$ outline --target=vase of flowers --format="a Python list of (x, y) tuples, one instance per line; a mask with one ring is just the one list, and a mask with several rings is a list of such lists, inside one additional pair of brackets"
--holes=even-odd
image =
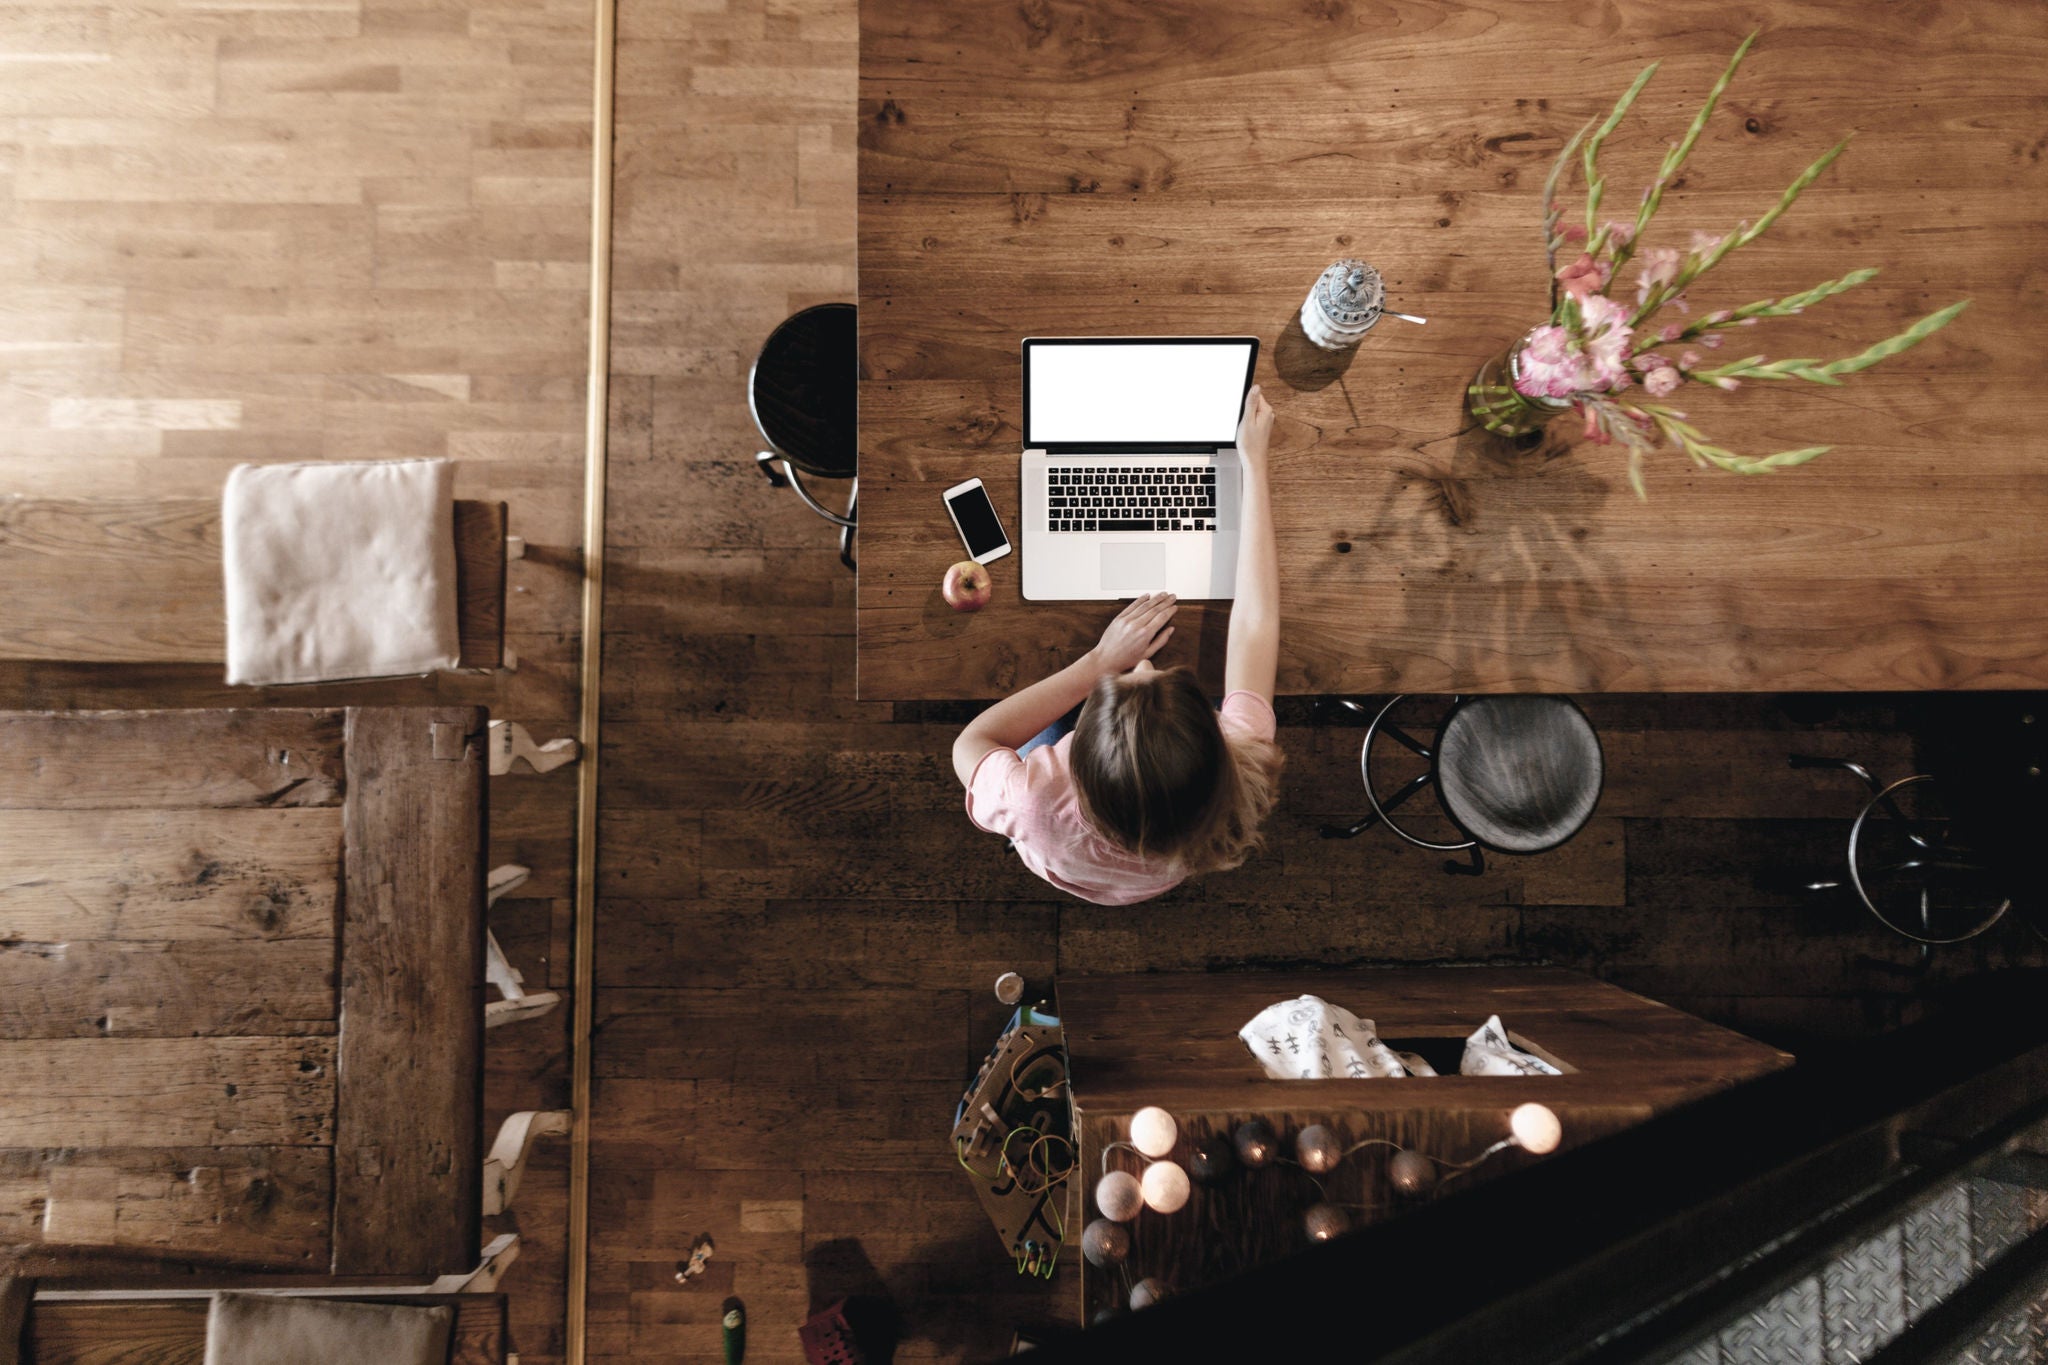
[[(1710, 442), (1670, 400), (1692, 385), (1732, 391), (1747, 382), (1794, 379), (1829, 385), (1916, 345), (1959, 315), (1968, 301), (1957, 302), (1853, 356), (1829, 362), (1803, 358), (1768, 361), (1760, 355), (1715, 363), (1727, 337), (1764, 319), (1791, 315), (1875, 277), (1876, 269), (1857, 269), (1804, 291), (1694, 316), (1688, 304), (1688, 289), (1732, 253), (1762, 236), (1846, 148), (1845, 139), (1804, 170), (1761, 218), (1722, 235), (1694, 232), (1686, 248), (1666, 245), (1639, 250), (1640, 240), (1755, 38), (1754, 32), (1739, 46), (1681, 140), (1668, 151), (1633, 216), (1602, 220), (1603, 181), (1597, 154), (1658, 68), (1646, 67), (1597, 128), (1590, 123), (1568, 140), (1543, 190), (1546, 257), (1551, 280), (1551, 315), (1480, 369), (1468, 389), (1467, 411), (1487, 430), (1508, 436), (1526, 435), (1569, 409), (1581, 417), (1586, 440), (1627, 449), (1630, 486), (1643, 497), (1643, 457), (1662, 446), (1677, 447), (1699, 464), (1746, 475), (1801, 465), (1832, 448), (1813, 446), (1756, 457), (1740, 455)], [(1577, 152), (1587, 186), (1583, 220), (1566, 221), (1557, 194)], [(1634, 290), (1615, 287), (1627, 271)]]

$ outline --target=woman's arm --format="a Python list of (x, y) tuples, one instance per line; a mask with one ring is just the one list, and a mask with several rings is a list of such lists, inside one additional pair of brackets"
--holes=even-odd
[(1019, 747), (1083, 701), (1103, 675), (1125, 672), (1163, 647), (1174, 631), (1170, 623), (1178, 604), (1171, 594), (1147, 594), (1131, 602), (1110, 624), (1097, 645), (1069, 666), (997, 703), (968, 724), (953, 744), (953, 766), (963, 786), (968, 785), (978, 764), (992, 749)]
[(1237, 443), (1243, 459), (1243, 486), (1235, 592), (1227, 638), (1224, 676), (1226, 693), (1239, 690), (1254, 692), (1272, 703), (1276, 689), (1279, 625), (1279, 572), (1267, 473), (1269, 443), (1275, 413), (1256, 385), (1249, 391)]

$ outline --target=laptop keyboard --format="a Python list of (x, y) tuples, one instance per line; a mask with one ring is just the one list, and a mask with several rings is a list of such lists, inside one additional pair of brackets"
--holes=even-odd
[(1118, 532), (1213, 531), (1217, 530), (1216, 469), (1206, 465), (1147, 467), (1070, 465), (1048, 468), (1048, 532)]

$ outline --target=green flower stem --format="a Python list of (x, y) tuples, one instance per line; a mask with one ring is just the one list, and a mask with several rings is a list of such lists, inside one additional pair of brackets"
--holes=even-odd
[(1557, 229), (1562, 216), (1556, 202), (1556, 193), (1566, 167), (1588, 131), (1594, 126), (1590, 120), (1567, 141), (1554, 163), (1543, 188), (1542, 199), (1546, 245), (1546, 270), (1550, 283), (1553, 311), (1556, 306), (1558, 290), (1556, 279), (1556, 255), (1563, 241)]
[(1640, 208), (1635, 224), (1635, 235), (1638, 239), (1660, 205), (1664, 190), (1682, 166), (1705, 129), (1713, 112), (1741, 63), (1759, 35), (1760, 30), (1753, 30), (1743, 41), (1733, 55), (1679, 144), (1668, 152)]
[(1597, 163), (1598, 150), (1605, 140), (1617, 127), (1642, 90), (1657, 70), (1659, 63), (1647, 66), (1613, 108), (1609, 116), (1586, 143), (1584, 151), (1584, 171), (1588, 188), (1586, 226), (1590, 251), (1594, 249), (1599, 205), (1604, 191), (1604, 179), (1598, 174)]
[(1903, 332), (1875, 344), (1857, 355), (1826, 363), (1811, 358), (1793, 358), (1767, 363), (1759, 355), (1694, 374), (1695, 379), (1711, 383), (1723, 380), (1753, 380), (1800, 379), (1824, 385), (1839, 385), (1841, 376), (1867, 369), (1912, 347), (1944, 327), (1967, 307), (1970, 300), (1962, 300), (1923, 318)]
[(1863, 268), (1834, 280), (1826, 281), (1803, 292), (1778, 298), (1759, 300), (1729, 311), (1727, 316), (1715, 322), (1704, 318), (1691, 324), (1668, 342), (1651, 333), (1633, 348), (1632, 354), (1638, 355), (1661, 346), (1683, 344), (1710, 332), (1738, 325), (1751, 318), (1779, 317), (1799, 314), (1812, 305), (1866, 282), (1880, 272), (1875, 268)]
[(1706, 440), (1700, 432), (1669, 409), (1658, 405), (1643, 405), (1640, 410), (1648, 415), (1668, 441), (1679, 446), (1699, 465), (1716, 467), (1728, 472), (1742, 474), (1758, 474), (1801, 465), (1831, 450), (1832, 446), (1816, 446), (1778, 452), (1762, 458), (1741, 456)]
[(1846, 137), (1812, 163), (1784, 192), (1777, 203), (1754, 225), (1742, 224), (1704, 257), (1690, 257), (1673, 282), (1652, 292), (1631, 318), (1630, 326), (1636, 326), (1718, 264), (1730, 253), (1762, 236), (1847, 147), (1850, 139)]

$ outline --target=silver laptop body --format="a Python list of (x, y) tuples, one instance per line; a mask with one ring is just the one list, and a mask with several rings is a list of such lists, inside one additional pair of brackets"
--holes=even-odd
[(1038, 601), (1120, 599), (1160, 590), (1185, 599), (1227, 599), (1234, 596), (1242, 469), (1234, 439), (1259, 346), (1252, 337), (1029, 338), (1023, 342), (1025, 449), (1021, 460), (1023, 597)]

